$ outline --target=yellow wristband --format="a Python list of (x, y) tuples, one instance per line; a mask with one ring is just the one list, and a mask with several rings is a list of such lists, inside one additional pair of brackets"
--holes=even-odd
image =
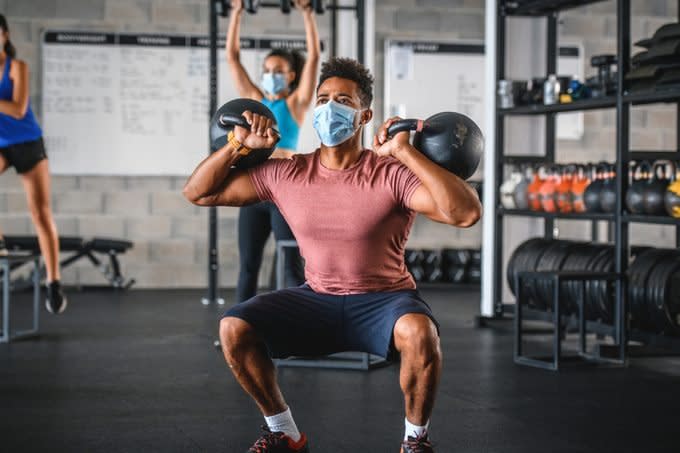
[(247, 147), (238, 141), (235, 137), (234, 130), (230, 131), (227, 137), (229, 142), (235, 149), (240, 155), (247, 156), (252, 150), (253, 149)]

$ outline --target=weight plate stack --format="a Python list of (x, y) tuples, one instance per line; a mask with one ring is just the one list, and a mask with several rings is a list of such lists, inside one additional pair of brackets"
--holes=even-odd
[(668, 251), (668, 253), (653, 266), (648, 278), (646, 295), (647, 295), (646, 306), (653, 330), (658, 333), (673, 335), (679, 334), (680, 330), (677, 323), (678, 306), (680, 303), (677, 299), (673, 300), (673, 288), (678, 286), (674, 283), (680, 270), (680, 253), (676, 251)]
[[(515, 250), (509, 259), (506, 271), (506, 277), (512, 293), (516, 296), (517, 292), (515, 285), (516, 276), (521, 272), (531, 271), (535, 271), (538, 262), (545, 249), (555, 241), (542, 238), (532, 238), (519, 245)], [(535, 306), (536, 295), (534, 289), (534, 282), (525, 282), (522, 290), (525, 299), (529, 305)]]
[[(545, 248), (544, 252), (539, 259), (536, 266), (536, 271), (547, 272), (555, 272), (560, 271), (563, 263), (567, 257), (570, 249), (574, 244), (574, 242), (557, 240)], [(535, 281), (536, 300), (537, 308), (545, 310), (552, 309), (553, 303), (553, 284), (550, 280), (543, 279)]]
[(658, 249), (648, 249), (638, 254), (638, 255), (629, 268), (629, 281), (628, 285), (629, 301), (629, 309), (633, 326), (642, 330), (654, 330), (654, 325), (651, 319), (648, 307), (649, 296), (648, 283), (651, 273), (657, 262), (674, 253), (674, 250)]
[(442, 253), (438, 250), (423, 250), (423, 268), (424, 272), (423, 281), (430, 282), (438, 282), (442, 280), (444, 275), (442, 267)]

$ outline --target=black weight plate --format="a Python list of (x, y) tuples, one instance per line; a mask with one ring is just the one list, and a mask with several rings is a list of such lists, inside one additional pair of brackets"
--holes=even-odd
[(648, 283), (649, 295), (647, 308), (649, 309), (651, 321), (655, 327), (655, 331), (659, 333), (673, 333), (674, 327), (674, 323), (668, 310), (666, 296), (666, 289), (671, 276), (680, 268), (680, 257), (677, 253), (673, 253), (666, 256), (661, 260), (657, 264), (652, 271)]
[(671, 331), (675, 335), (680, 335), (680, 270), (679, 270), (670, 275), (667, 284), (665, 294), (666, 307), (672, 327)]
[(662, 333), (665, 326), (663, 308), (663, 304), (658, 304), (658, 288), (663, 278), (665, 268), (668, 264), (668, 256), (664, 256), (653, 264), (649, 273), (646, 284), (646, 291), (645, 306), (650, 324), (651, 330), (657, 333)]
[(659, 249), (649, 249), (638, 254), (630, 266), (628, 272), (629, 311), (631, 316), (632, 324), (636, 327), (643, 329), (649, 329), (649, 316), (647, 315), (645, 297), (645, 288), (644, 283), (646, 280), (652, 265), (656, 262)]
[[(588, 281), (585, 283), (586, 289), (586, 298), (585, 302), (587, 319), (594, 320), (599, 318), (601, 312), (599, 299), (601, 282), (597, 281)], [(596, 272), (602, 262), (607, 260), (607, 256), (610, 252), (611, 246), (607, 245), (598, 245), (593, 247), (593, 253), (585, 266), (585, 271)]]
[[(556, 241), (547, 247), (544, 253), (539, 260), (536, 267), (536, 271), (551, 272), (559, 271), (562, 263), (566, 257), (570, 248), (574, 243), (567, 241)], [(539, 308), (543, 309), (552, 308), (553, 299), (552, 301), (553, 283), (549, 280), (542, 279), (536, 282), (536, 302)]]
[[(599, 284), (599, 305), (601, 319), (607, 322), (612, 322), (614, 317), (615, 295), (615, 283), (613, 282), (603, 280), (598, 282)], [(614, 272), (615, 268), (615, 252), (612, 246), (608, 251), (608, 252), (598, 268), (598, 271), (608, 273)]]
[[(569, 253), (566, 257), (562, 265), (562, 270), (567, 271), (583, 271), (584, 269), (582, 264), (584, 256), (588, 256), (591, 245), (587, 243), (574, 243), (570, 248)], [(575, 282), (564, 282), (562, 290), (567, 302), (566, 307), (567, 313), (578, 313), (578, 305), (579, 283)]]
[[(599, 252), (601, 251), (602, 247), (594, 244), (587, 244), (587, 247), (582, 250), (575, 258), (569, 270), (571, 270), (583, 272), (588, 270), (588, 265)], [(568, 292), (573, 305), (574, 312), (578, 312), (578, 307), (577, 302), (581, 292), (582, 282), (568, 282)], [(584, 313), (587, 319), (589, 317), (588, 292), (588, 287), (584, 282), (583, 286), (584, 294)]]
[[(519, 262), (520, 271), (536, 271), (538, 263), (547, 249), (553, 242), (552, 240), (542, 240), (544, 241), (532, 244)], [(523, 294), (524, 294), (529, 305), (533, 307), (538, 307), (536, 284), (536, 280), (530, 280), (524, 282)]]
[(657, 298), (656, 296), (657, 312), (659, 315), (659, 324), (663, 323), (663, 333), (669, 335), (678, 334), (677, 318), (672, 308), (673, 302), (669, 298), (669, 288), (672, 282), (672, 276), (676, 274), (680, 271), (680, 255), (676, 254), (676, 256), (668, 258), (668, 264), (664, 269), (657, 282)]
[[(602, 319), (604, 311), (602, 305), (603, 303), (602, 298), (602, 294), (605, 290), (602, 286), (602, 282), (598, 280), (589, 281), (591, 291), (589, 299), (590, 311), (594, 318), (595, 319)], [(606, 264), (606, 263), (610, 258), (610, 252), (608, 249), (604, 249), (602, 253), (598, 254), (596, 258), (589, 263), (588, 270), (594, 273), (599, 272)]]
[(514, 296), (516, 295), (515, 280), (516, 275), (520, 272), (526, 271), (528, 264), (528, 256), (535, 247), (542, 247), (552, 242), (543, 238), (533, 238), (524, 242), (517, 247), (509, 259), (506, 271), (506, 276), (508, 284)]
[(633, 263), (629, 270), (629, 287), (630, 310), (632, 316), (633, 324), (637, 327), (644, 330), (653, 330), (648, 308), (648, 279), (653, 268), (661, 258), (675, 252), (667, 249), (651, 249), (640, 254)]

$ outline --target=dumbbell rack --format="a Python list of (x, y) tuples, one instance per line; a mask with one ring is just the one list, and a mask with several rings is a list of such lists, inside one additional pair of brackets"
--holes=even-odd
[[(669, 217), (631, 215), (625, 212), (624, 199), (628, 184), (627, 172), (630, 160), (680, 160), (680, 90), (649, 94), (626, 94), (624, 87), (625, 70), (619, 70), (617, 93), (612, 96), (576, 101), (566, 104), (520, 106), (506, 109), (496, 107), (495, 147), (495, 201), (498, 205), (495, 214), (495, 231), (493, 241), (493, 276), (492, 297), (496, 319), (515, 312), (515, 304), (503, 304), (503, 248), (504, 218), (509, 217), (544, 218), (544, 237), (552, 238), (554, 234), (554, 221), (561, 219), (590, 221), (594, 239), (598, 221), (607, 221), (614, 229), (615, 271), (620, 277), (616, 284), (616, 315), (613, 325), (606, 325), (599, 322), (586, 322), (586, 329), (591, 332), (612, 337), (616, 344), (617, 356), (626, 362), (629, 340), (638, 341), (646, 345), (665, 348), (675, 353), (680, 351), (680, 339), (629, 329), (626, 275), (630, 259), (629, 225), (633, 223), (676, 225), (676, 247), (680, 247), (680, 220)], [(575, 112), (595, 109), (616, 109), (616, 183), (617, 205), (614, 214), (592, 213), (574, 214), (537, 212), (526, 210), (504, 209), (499, 203), (505, 165), (529, 163), (555, 163), (556, 133), (556, 115), (563, 112)], [(524, 1), (498, 0), (496, 22), (496, 84), (505, 77), (506, 21), (513, 16), (543, 18), (547, 21), (546, 34), (546, 74), (557, 74), (557, 36), (558, 14), (562, 10), (599, 2), (604, 0), (563, 0), (551, 2), (547, 8), (544, 1)], [(643, 151), (631, 150), (629, 140), (630, 112), (633, 105), (675, 103), (677, 128), (675, 151)], [(545, 116), (545, 154), (541, 156), (531, 155), (505, 155), (505, 119), (517, 115)], [(618, 68), (629, 68), (631, 57), (631, 0), (608, 0), (617, 2), (617, 54)], [(525, 319), (553, 320), (553, 314), (523, 309)]]

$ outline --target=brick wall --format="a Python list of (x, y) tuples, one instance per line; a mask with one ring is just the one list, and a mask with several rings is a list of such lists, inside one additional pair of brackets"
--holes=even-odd
[[(187, 204), (181, 197), (182, 178), (57, 176), (53, 178), (53, 203), (61, 235), (105, 236), (124, 237), (135, 241), (135, 249), (124, 258), (125, 272), (137, 279), (139, 287), (203, 287), (206, 281), (207, 245), (207, 211)], [(40, 116), (40, 37), (43, 30), (50, 28), (143, 32), (207, 33), (208, 3), (203, 0), (0, 0), (0, 10), (9, 18), (13, 40), (22, 58), (30, 64), (32, 103)], [(384, 39), (391, 37), (413, 37), (441, 40), (482, 40), (484, 36), (484, 0), (376, 0), (376, 119), (382, 118), (382, 76)], [(587, 59), (591, 54), (615, 50), (615, 22), (612, 1), (567, 13), (562, 19), (561, 36), (583, 38)], [(7, 234), (27, 234), (33, 231), (18, 177), (10, 170), (0, 177), (0, 226)], [(588, 127), (584, 139), (576, 143), (560, 143), (558, 148), (573, 160), (593, 158), (593, 152), (613, 153), (613, 116), (605, 113), (589, 113), (586, 117)], [(467, 230), (458, 230), (418, 218), (409, 245), (420, 247), (458, 246), (475, 247), (480, 245), (481, 228), (477, 226)], [(673, 117), (664, 108), (634, 113), (633, 144), (644, 142), (650, 149), (674, 144)], [(234, 286), (238, 269), (236, 239), (237, 209), (220, 209), (220, 283), (224, 286)], [(274, 10), (267, 10), (255, 16), (245, 16), (244, 33), (252, 35), (271, 34), (303, 34), (303, 27), (298, 15), (284, 16)], [(633, 29), (637, 36), (649, 35), (670, 16), (675, 18), (677, 1), (636, 1)], [(87, 264), (64, 271), (64, 280), (70, 283), (101, 282), (101, 277)], [(268, 280), (272, 247), (270, 242), (261, 277), (262, 284)], [(322, 40), (328, 37), (328, 16), (319, 20)], [(516, 227), (526, 231), (526, 224)], [(227, 22), (221, 21), (223, 32)]]

